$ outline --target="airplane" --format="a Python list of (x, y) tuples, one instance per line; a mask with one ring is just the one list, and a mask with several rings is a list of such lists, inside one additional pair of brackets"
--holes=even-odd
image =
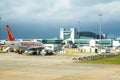
[(40, 42), (32, 41), (19, 41), (15, 39), (9, 26), (10, 25), (6, 25), (6, 28), (8, 37), (8, 41), (7, 41), (4, 43), (14, 49), (14, 51), (15, 51), (19, 54), (26, 53), (31, 54), (35, 54), (38, 55), (36, 54), (47, 55), (52, 55), (53, 54), (52, 50), (46, 48), (43, 43), (39, 41)]

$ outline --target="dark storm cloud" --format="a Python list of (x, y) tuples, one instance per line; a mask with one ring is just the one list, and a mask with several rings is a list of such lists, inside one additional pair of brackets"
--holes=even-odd
[[(103, 14), (102, 18), (102, 22), (103, 26), (105, 24), (109, 25), (110, 22), (111, 24), (110, 25), (115, 25), (116, 27), (118, 29), (120, 24), (117, 24), (116, 26), (115, 23), (120, 21), (120, 1), (118, 0), (1, 0), (0, 3), (0, 16), (2, 19), (2, 26), (6, 24), (7, 23), (11, 25), (12, 26), (21, 27), (18, 29), (22, 29), (23, 27), (27, 27), (25, 30), (29, 33), (28, 29), (27, 31), (28, 26), (30, 31), (34, 28), (38, 30), (33, 30), (37, 33), (39, 33), (39, 28), (41, 32), (44, 33), (46, 31), (43, 31), (44, 30), (47, 28), (51, 29), (50, 32), (51, 33), (54, 31), (52, 30), (57, 30), (54, 32), (57, 32), (60, 27), (64, 26), (64, 27), (78, 26), (78, 21), (82, 22), (81, 23), (81, 26), (84, 27), (83, 29), (91, 30), (89, 28), (93, 29), (99, 26), (99, 16), (97, 16), (101, 13)], [(104, 26), (106, 30), (109, 26)], [(113, 27), (111, 26), (110, 30), (111, 28), (111, 31)], [(43, 29), (42, 31), (41, 30), (41, 29), (42, 27)]]
[[(107, 16), (116, 15), (118, 12), (119, 14), (119, 7), (120, 2), (117, 0), (85, 0), (3, 0), (2, 2), (1, 0), (0, 7), (1, 7), (0, 10), (1, 11), (0, 14), (3, 19), (18, 20), (16, 19), (28, 21), (32, 19), (35, 21), (44, 21), (42, 20), (48, 21), (52, 19), (56, 21), (63, 21), (77, 20), (77, 18), (84, 20), (82, 21), (86, 21), (85, 17), (89, 18), (86, 20), (89, 22), (88, 20), (91, 20), (91, 17), (89, 17), (99, 13), (100, 8), (102, 8), (102, 10)], [(109, 11), (109, 15), (108, 13)], [(106, 16), (105, 18), (107, 18)]]

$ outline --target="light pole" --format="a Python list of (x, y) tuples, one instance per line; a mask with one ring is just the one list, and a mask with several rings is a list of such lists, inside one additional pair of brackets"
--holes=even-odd
[(2, 38), (1, 35), (1, 16), (0, 19), (0, 40)]
[(80, 21), (78, 21), (78, 26), (79, 24), (78, 29), (78, 37), (80, 40)]
[(99, 32), (99, 46), (100, 52), (98, 53), (101, 53), (101, 45), (102, 33), (102, 18), (103, 14), (101, 12), (99, 15), (100, 19)]
[(80, 41), (79, 43), (80, 39), (79, 41), (80, 37), (80, 21), (78, 21), (78, 26), (79, 24), (78, 29), (78, 53), (80, 50)]

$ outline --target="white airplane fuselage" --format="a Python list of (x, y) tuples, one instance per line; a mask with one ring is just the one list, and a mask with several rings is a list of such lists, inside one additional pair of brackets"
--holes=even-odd
[(10, 46), (11, 47), (15, 49), (28, 50), (32, 48), (43, 48), (44, 46), (41, 42), (37, 42), (23, 41), (6, 41), (5, 44)]

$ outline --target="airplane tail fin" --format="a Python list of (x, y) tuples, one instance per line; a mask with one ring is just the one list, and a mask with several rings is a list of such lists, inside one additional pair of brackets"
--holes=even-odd
[(8, 40), (10, 41), (14, 41), (15, 39), (9, 26), (10, 25), (6, 25), (6, 28), (8, 36)]

